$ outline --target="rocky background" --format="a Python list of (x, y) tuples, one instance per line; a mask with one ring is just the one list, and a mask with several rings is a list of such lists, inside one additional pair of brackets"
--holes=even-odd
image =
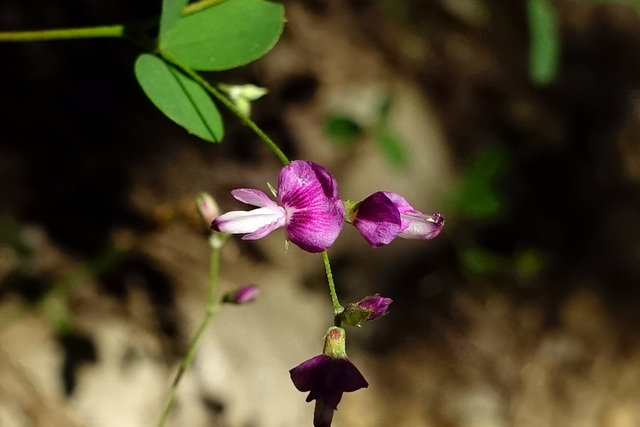
[[(356, 301), (375, 291), (394, 299), (389, 316), (348, 332), (348, 354), (370, 383), (370, 388), (343, 396), (334, 426), (517, 427), (640, 426), (640, 294), (640, 101), (640, 18), (633, 7), (620, 3), (555, 1), (563, 50), (559, 72), (552, 84), (533, 85), (528, 76), (528, 34), (525, 2), (507, 0), (285, 1), (288, 23), (280, 43), (260, 61), (237, 70), (206, 75), (212, 81), (259, 84), (271, 93), (254, 104), (253, 118), (291, 156), (320, 162), (337, 177), (343, 197), (358, 200), (380, 189), (402, 193), (418, 210), (444, 213), (448, 223), (439, 238), (428, 242), (399, 241), (372, 251), (354, 229), (346, 228), (330, 253), (341, 301)], [(208, 272), (207, 229), (195, 212), (194, 197), (202, 190), (212, 192), (224, 210), (240, 208), (228, 192), (238, 186), (264, 189), (277, 180), (278, 161), (251, 132), (227, 114), (227, 137), (215, 146), (192, 137), (162, 116), (138, 88), (132, 70), (137, 49), (123, 40), (84, 40), (0, 45), (0, 291), (0, 426), (138, 426), (155, 425), (177, 366), (203, 314)], [(280, 230), (255, 243), (232, 238), (224, 249), (221, 272), (223, 290), (254, 282), (262, 286), (261, 298), (251, 306), (227, 307), (216, 317), (180, 387), (171, 426), (292, 427), (311, 425), (312, 407), (290, 382), (287, 370), (321, 351), (323, 333), (332, 321), (321, 257), (284, 246)], [(159, 13), (160, 1), (5, 1), (0, 4), (0, 27), (3, 31), (98, 25), (141, 20)], [(349, 123), (347, 134), (335, 123)]]

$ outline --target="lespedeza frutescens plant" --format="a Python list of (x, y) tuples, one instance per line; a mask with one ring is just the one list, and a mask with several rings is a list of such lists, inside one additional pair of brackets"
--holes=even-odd
[(353, 224), (372, 248), (390, 244), (396, 237), (427, 240), (436, 237), (444, 225), (444, 218), (438, 214), (424, 215), (396, 193), (379, 191), (359, 202), (342, 200), (336, 179), (323, 166), (308, 160), (289, 160), (273, 141), (249, 118), (250, 102), (265, 93), (261, 88), (210, 83), (197, 72), (227, 70), (252, 62), (265, 54), (275, 45), (285, 27), (284, 5), (263, 0), (202, 0), (191, 3), (187, 0), (163, 0), (162, 13), (157, 20), (137, 24), (22, 32), (0, 32), (0, 42), (14, 42), (109, 37), (125, 38), (135, 43), (144, 50), (135, 60), (134, 73), (143, 91), (165, 115), (191, 133), (209, 142), (220, 142), (224, 136), (224, 125), (218, 108), (221, 104), (256, 133), (283, 164), (272, 198), (261, 190), (245, 188), (233, 189), (232, 196), (241, 202), (257, 208), (220, 214), (214, 200), (205, 193), (196, 201), (202, 216), (210, 226), (210, 278), (204, 316), (191, 342), (170, 388), (157, 426), (163, 426), (167, 420), (183, 374), (189, 367), (204, 331), (223, 304), (245, 304), (258, 297), (259, 287), (250, 284), (223, 296), (218, 295), (217, 286), (220, 254), (230, 234), (242, 234), (245, 240), (261, 239), (279, 228), (284, 228), (287, 240), (305, 251), (322, 254), (331, 300), (334, 323), (326, 331), (322, 353), (292, 368), (289, 373), (294, 386), (302, 392), (308, 392), (307, 401), (315, 400), (314, 427), (329, 426), (344, 392), (351, 392), (368, 386), (367, 381), (346, 355), (346, 332), (343, 325), (358, 326), (381, 317), (388, 312), (391, 299), (379, 295), (367, 296), (360, 301), (343, 306), (338, 300), (327, 251), (338, 237), (345, 223)]

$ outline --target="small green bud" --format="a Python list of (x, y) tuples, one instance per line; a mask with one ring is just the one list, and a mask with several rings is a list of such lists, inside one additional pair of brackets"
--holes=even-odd
[(251, 112), (251, 101), (257, 100), (268, 92), (267, 89), (250, 84), (240, 85), (232, 85), (220, 84), (219, 88), (228, 94), (229, 98), (243, 115), (249, 116)]

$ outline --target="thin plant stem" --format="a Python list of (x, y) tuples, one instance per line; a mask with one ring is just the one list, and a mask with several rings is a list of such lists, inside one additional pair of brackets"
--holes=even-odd
[(178, 386), (184, 374), (191, 364), (204, 332), (209, 325), (212, 318), (220, 309), (220, 305), (217, 301), (217, 290), (220, 256), (222, 244), (217, 246), (212, 246), (210, 261), (210, 275), (208, 293), (206, 303), (206, 309), (204, 317), (190, 343), (186, 353), (182, 360), (173, 382), (167, 398), (159, 421), (157, 425), (161, 427), (166, 423), (171, 408), (174, 402)]
[(58, 40), (97, 38), (113, 38), (124, 37), (125, 31), (125, 26), (121, 24), (116, 25), (63, 29), (59, 29), (32, 31), (24, 31), (0, 32), (0, 42), (28, 42), (35, 41)]
[[(138, 24), (128, 25), (120, 24), (91, 27), (60, 29), (25, 31), (0, 32), (0, 42), (22, 42), (77, 39), (102, 38), (122, 38), (127, 36), (127, 28), (139, 26), (145, 28), (154, 26), (158, 22), (158, 18), (152, 20), (148, 20)], [(227, 0), (202, 0), (197, 2), (189, 4), (183, 11), (182, 15), (185, 16), (198, 12)]]
[[(328, 255), (328, 253), (325, 249), (322, 253), (325, 269), (326, 274), (329, 286), (330, 295), (332, 300), (334, 317), (338, 319), (337, 315), (341, 313), (344, 309), (339, 302), (336, 291)], [(336, 326), (340, 326), (338, 323)]]
[(174, 58), (160, 50), (156, 53), (166, 61), (179, 69), (198, 83), (217, 100), (232, 112), (241, 122), (247, 126), (265, 143), (284, 165), (288, 165), (290, 161), (287, 157), (272, 139), (263, 131), (248, 117), (244, 114), (227, 98), (217, 89), (210, 84), (202, 77), (197, 73), (188, 67), (182, 64)]

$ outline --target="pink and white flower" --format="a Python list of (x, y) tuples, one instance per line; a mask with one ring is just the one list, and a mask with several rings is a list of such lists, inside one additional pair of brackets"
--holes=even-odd
[(255, 240), (264, 237), (277, 228), (284, 227), (289, 240), (304, 250), (311, 252), (322, 252), (332, 245), (341, 231), (345, 218), (345, 207), (339, 196), (337, 182), (324, 167), (312, 162), (299, 160), (291, 162), (280, 171), (277, 192), (278, 204), (260, 190), (243, 188), (232, 190), (232, 196), (241, 202), (258, 207), (250, 211), (231, 211), (216, 218), (211, 224), (211, 229), (219, 232), (235, 234), (244, 234), (243, 240)]

